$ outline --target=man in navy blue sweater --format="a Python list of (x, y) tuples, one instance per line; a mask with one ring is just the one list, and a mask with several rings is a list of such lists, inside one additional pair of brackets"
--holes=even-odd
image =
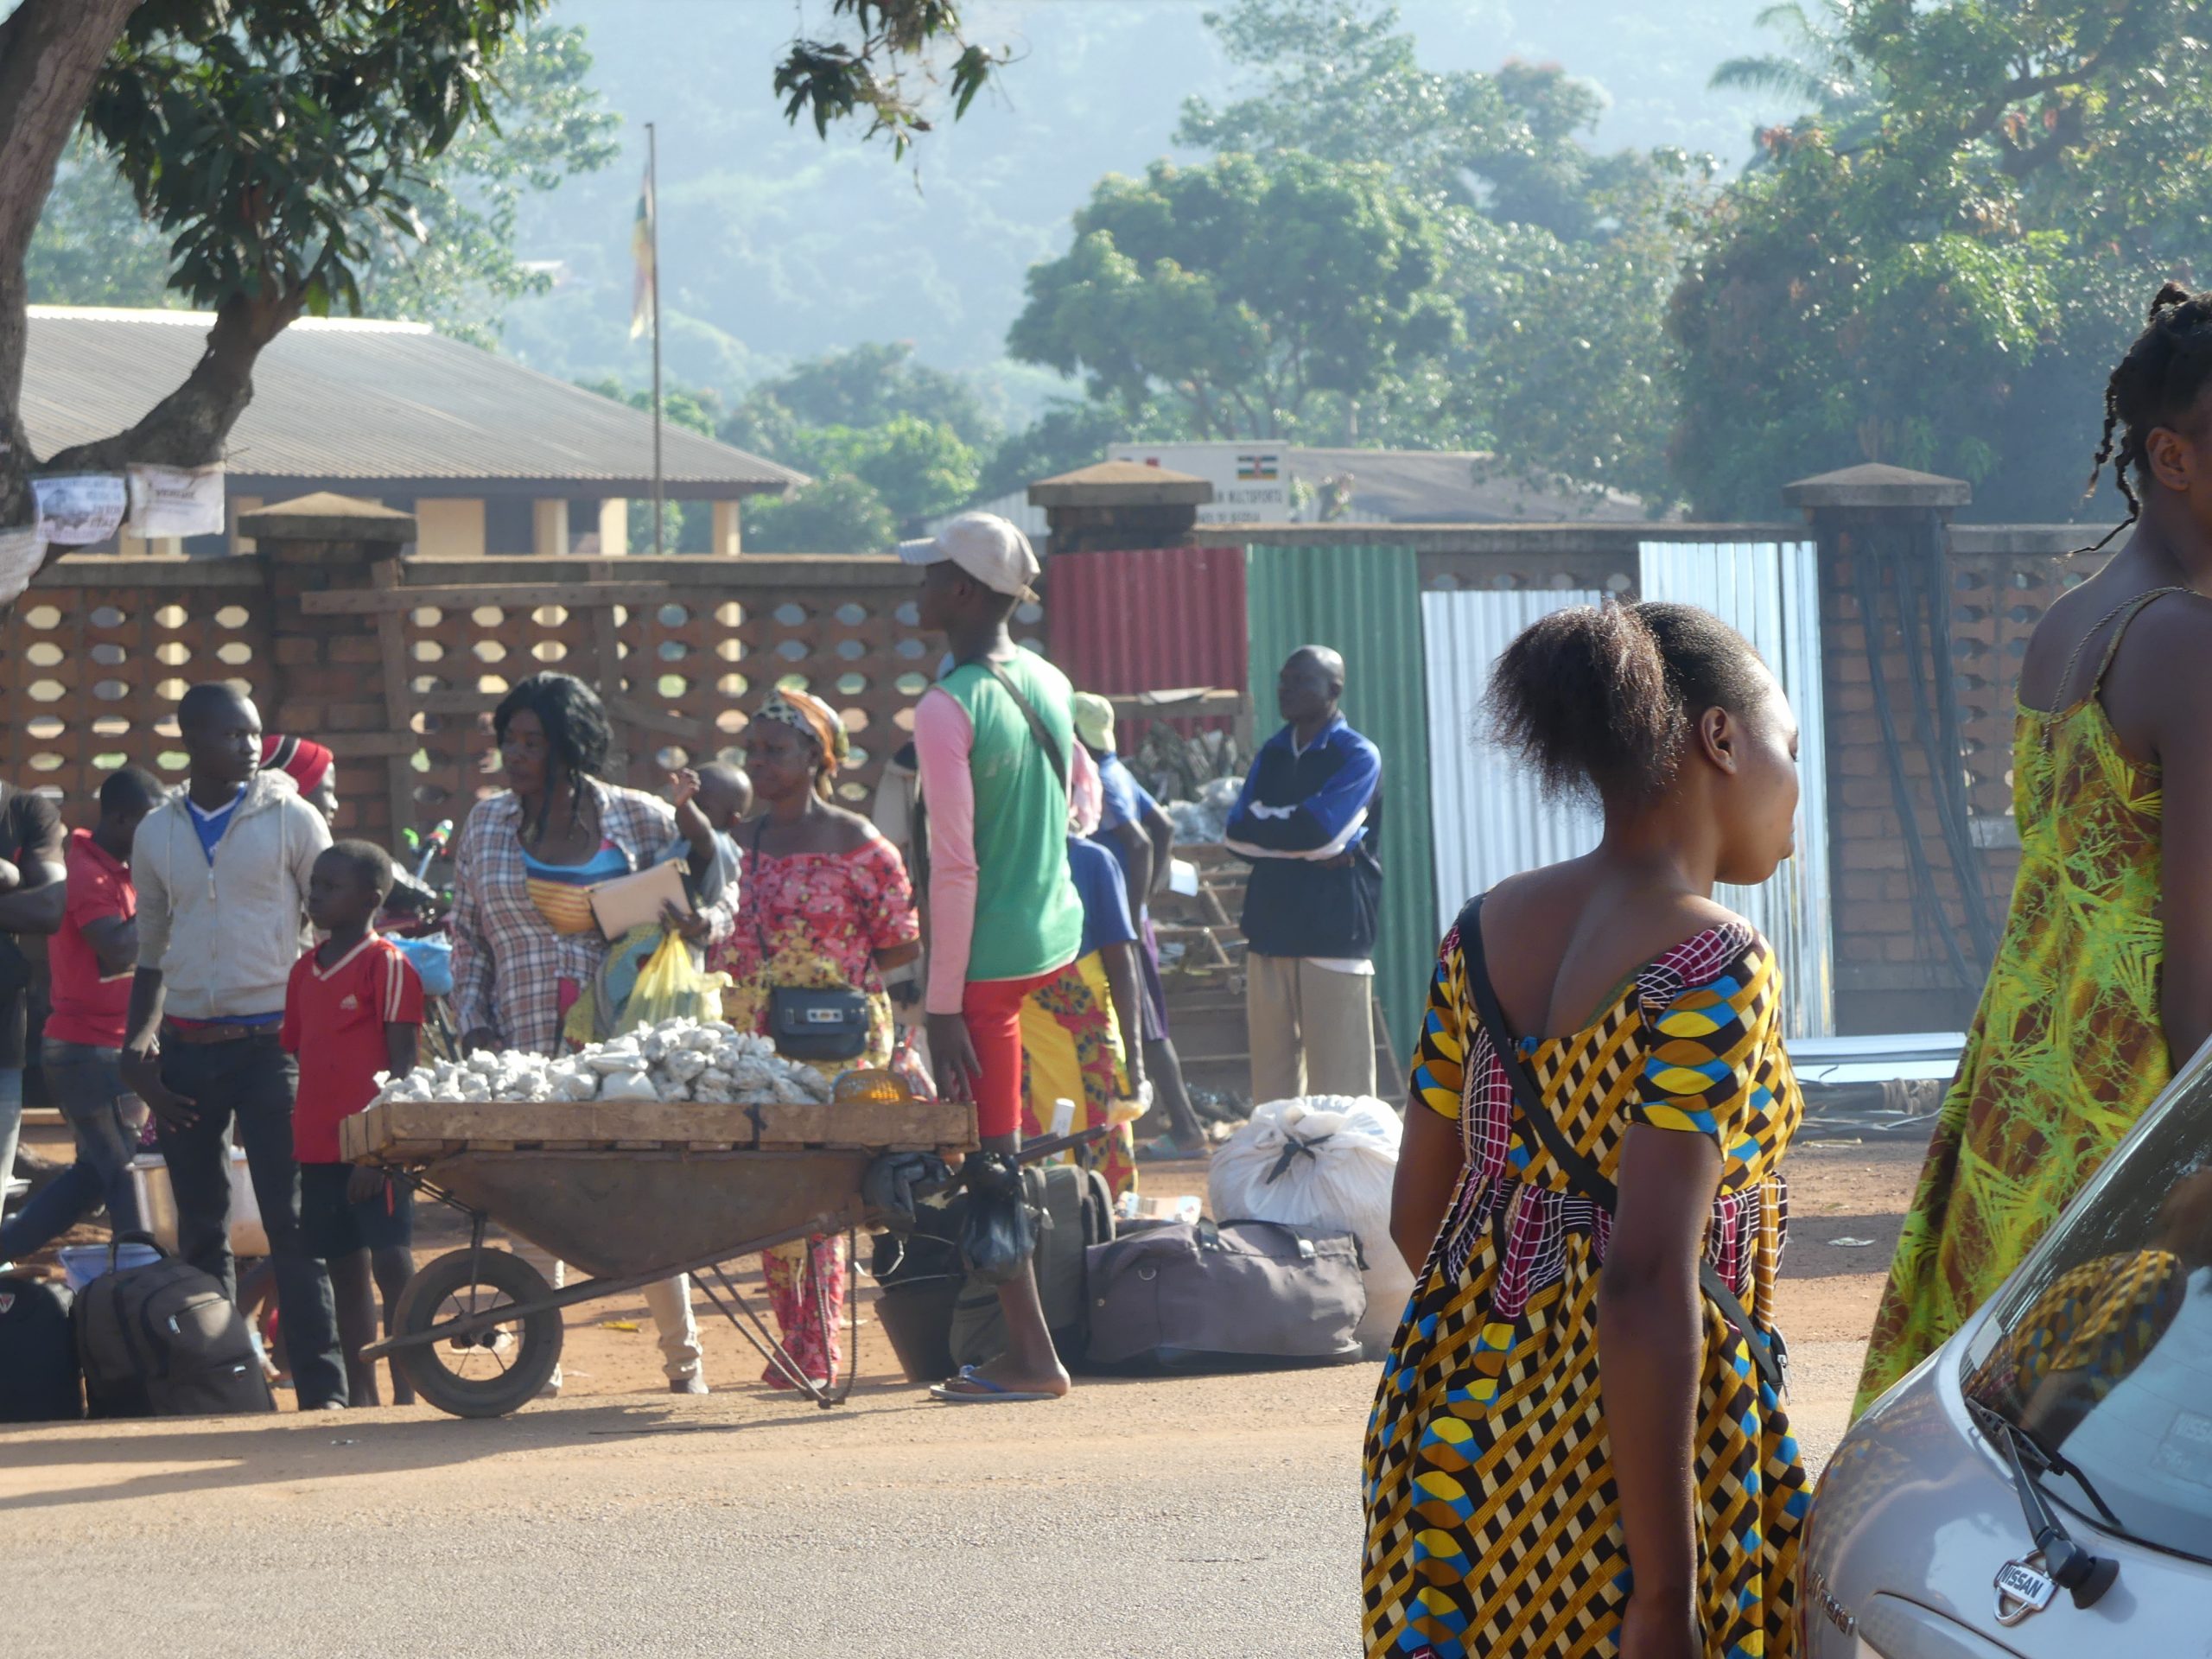
[(1248, 946), (1247, 1007), (1255, 1104), (1305, 1094), (1373, 1095), (1375, 1049), (1370, 1019), (1372, 973), (1380, 907), (1381, 760), (1375, 744), (1351, 729), (1338, 710), (1345, 682), (1343, 659), (1327, 646), (1306, 645), (1292, 653), (1279, 674), (1276, 696), (1285, 727), (1261, 747), (1228, 823), (1226, 845), (1253, 863), (1242, 923)]

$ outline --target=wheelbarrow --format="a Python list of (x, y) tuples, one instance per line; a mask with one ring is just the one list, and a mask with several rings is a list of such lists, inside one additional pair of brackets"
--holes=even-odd
[[(685, 1274), (794, 1389), (825, 1409), (844, 1402), (854, 1383), (857, 1357), (857, 1297), (849, 1297), (849, 1357), (842, 1378), (810, 1377), (726, 1271), (730, 1263), (791, 1241), (875, 1228), (893, 1220), (863, 1198), (864, 1177), (876, 1158), (901, 1152), (963, 1153), (974, 1150), (972, 1108), (938, 1102), (878, 1100), (796, 1106), (778, 1103), (391, 1103), (343, 1121), (341, 1147), (349, 1160), (382, 1164), (470, 1218), (470, 1243), (422, 1267), (399, 1295), (388, 1338), (363, 1350), (365, 1359), (392, 1358), (427, 1402), (456, 1416), (493, 1417), (512, 1413), (540, 1394), (560, 1363), (565, 1308)], [(557, 1290), (523, 1256), (485, 1243), (493, 1221), (588, 1275)], [(1092, 1138), (1083, 1134), (1032, 1143), (1022, 1160), (1046, 1158)], [(820, 1319), (828, 1324), (827, 1287), (815, 1283)]]

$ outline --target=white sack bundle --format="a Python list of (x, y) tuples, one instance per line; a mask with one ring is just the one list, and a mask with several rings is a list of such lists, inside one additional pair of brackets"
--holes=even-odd
[(1214, 1154), (1209, 1169), (1209, 1209), (1216, 1221), (1250, 1218), (1357, 1234), (1364, 1260), (1368, 1308), (1356, 1333), (1371, 1356), (1386, 1349), (1397, 1330), (1414, 1281), (1389, 1233), (1391, 1198), (1402, 1130), (1400, 1120), (1385, 1102), (1370, 1096), (1313, 1096), (1281, 1100), (1259, 1106)]

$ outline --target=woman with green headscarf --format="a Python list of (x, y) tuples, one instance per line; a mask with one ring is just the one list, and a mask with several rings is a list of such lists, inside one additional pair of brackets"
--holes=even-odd
[[(776, 988), (858, 990), (868, 1000), (868, 1044), (857, 1058), (825, 1065), (824, 1070), (889, 1065), (894, 1026), (880, 971), (914, 960), (920, 953), (919, 925), (902, 857), (866, 817), (836, 803), (834, 779), (850, 752), (845, 727), (832, 708), (804, 690), (781, 688), (761, 706), (747, 729), (747, 765), (761, 810), (748, 825), (739, 910), (733, 935), (710, 957), (709, 968), (730, 975), (725, 1015), (738, 1027), (768, 1033), (770, 995)], [(789, 1351), (816, 1381), (834, 1378), (839, 1365), (837, 1328), (846, 1282), (842, 1239), (826, 1236), (770, 1250), (765, 1259), (771, 1298)], [(772, 1386), (790, 1386), (772, 1365), (763, 1376)]]

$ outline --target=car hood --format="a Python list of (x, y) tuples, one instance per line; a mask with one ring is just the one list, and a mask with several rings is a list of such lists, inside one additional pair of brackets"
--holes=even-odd
[[(2119, 1580), (2092, 1609), (2077, 1609), (2063, 1590), (2044, 1609), (2006, 1627), (1996, 1617), (1995, 1577), (2007, 1563), (2028, 1558), (2034, 1548), (2008, 1471), (1971, 1421), (1958, 1385), (1961, 1351), (1979, 1321), (1969, 1326), (1876, 1405), (1848, 1434), (1823, 1472), (1810, 1519), (1800, 1580), (1809, 1636), (1808, 1659), (1868, 1653), (1891, 1659), (2096, 1659), (2138, 1653), (2160, 1659), (2212, 1659), (2212, 1567), (2107, 1534), (2064, 1504), (2055, 1504), (2076, 1542), (2120, 1563)], [(1848, 1624), (1864, 1649), (1840, 1640)]]

